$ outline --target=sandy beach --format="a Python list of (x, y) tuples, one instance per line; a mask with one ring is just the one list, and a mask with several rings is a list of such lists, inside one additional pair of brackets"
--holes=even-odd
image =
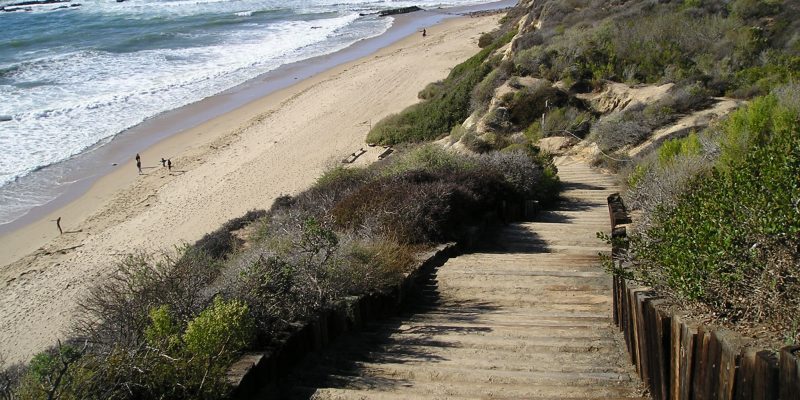
[[(328, 70), (165, 140), (142, 152), (143, 175), (138, 175), (134, 160), (96, 182), (83, 196), (37, 222), (0, 237), (0, 347), (7, 363), (25, 360), (63, 336), (70, 326), (76, 303), (90, 287), (105, 277), (119, 258), (135, 250), (155, 251), (168, 250), (181, 243), (192, 242), (226, 221), (251, 209), (268, 208), (278, 195), (295, 193), (311, 185), (321, 172), (361, 148), (369, 149), (356, 163), (374, 162), (381, 148), (367, 148), (364, 139), (370, 124), (417, 101), (417, 93), (428, 83), (444, 78), (452, 67), (477, 52), (479, 35), (496, 27), (499, 15), (474, 18), (454, 18), (428, 29), (428, 36), (412, 35), (369, 56)], [(172, 172), (161, 166), (160, 157), (172, 158)], [(65, 234), (59, 235), (53, 220), (60, 216)]]

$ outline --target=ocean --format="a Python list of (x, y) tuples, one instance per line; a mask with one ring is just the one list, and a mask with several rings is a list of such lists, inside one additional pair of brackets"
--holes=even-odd
[[(125, 130), (165, 112), (222, 92), (283, 65), (335, 52), (364, 39), (381, 35), (391, 26), (393, 18), (376, 16), (377, 11), (416, 5), (425, 9), (486, 3), (486, 0), (314, 0), (292, 1), (262, 0), (74, 0), (70, 2), (19, 6), (17, 11), (0, 13), (0, 226), (16, 220), (33, 208), (51, 202), (58, 192), (54, 187), (69, 184), (63, 165), (69, 159), (103, 145)], [(0, 6), (13, 3), (0, 0)]]

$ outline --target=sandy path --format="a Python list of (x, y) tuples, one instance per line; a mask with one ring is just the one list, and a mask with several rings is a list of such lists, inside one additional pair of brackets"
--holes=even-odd
[(606, 196), (617, 189), (612, 176), (599, 174), (582, 162), (563, 157), (558, 164), (559, 174), (565, 185), (563, 196), (567, 199), (554, 211), (541, 212), (535, 222), (510, 224), (491, 237), (494, 243), (483, 250), (452, 258), (434, 272), (429, 283), (423, 287), (421, 299), (407, 314), (369, 324), (364, 332), (340, 339), (328, 351), (306, 361), (291, 374), (278, 398), (343, 400), (348, 399), (644, 399), (633, 366), (629, 364), (622, 338), (612, 322), (611, 277), (601, 268), (598, 252), (608, 252), (610, 248), (595, 237), (595, 232), (609, 230)]
[[(3, 267), (0, 273), (0, 351), (10, 362), (24, 360), (62, 336), (68, 329), (76, 302), (87, 289), (106, 274), (121, 255), (137, 249), (152, 251), (167, 249), (186, 241), (194, 241), (227, 220), (255, 208), (268, 208), (277, 195), (298, 192), (312, 183), (325, 168), (363, 146), (369, 123), (418, 101), (415, 94), (428, 83), (445, 77), (452, 67), (475, 53), (479, 35), (496, 27), (499, 16), (450, 20), (430, 29), (428, 38), (409, 37), (373, 55), (333, 69), (168, 140), (142, 154), (146, 175), (138, 177), (132, 164), (102, 180), (80, 199), (82, 210), (73, 213), (65, 229), (78, 232), (55, 237), (36, 232), (26, 237), (25, 231), (2, 239), (0, 253), (10, 254), (26, 246), (42, 246), (33, 252)], [(175, 166), (171, 174), (156, 161), (164, 154), (170, 155)], [(378, 149), (362, 156), (362, 161), (376, 158)]]

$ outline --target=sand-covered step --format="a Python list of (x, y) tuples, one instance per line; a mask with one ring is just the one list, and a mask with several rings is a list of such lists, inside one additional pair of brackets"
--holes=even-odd
[(469, 322), (457, 321), (434, 321), (416, 322), (406, 321), (399, 325), (395, 322), (389, 321), (384, 324), (377, 324), (370, 328), (379, 330), (394, 329), (405, 334), (428, 335), (449, 332), (453, 335), (473, 334), (478, 336), (505, 337), (523, 340), (535, 340), (541, 337), (551, 337), (585, 339), (605, 338), (607, 334), (605, 327), (599, 329), (591, 326), (571, 326), (567, 325), (559, 326), (524, 324), (510, 324), (486, 323), (482, 321)]
[[(640, 395), (628, 387), (598, 386), (536, 385), (538, 386), (489, 384), (466, 385), (455, 383), (423, 383), (425, 382), (379, 379), (344, 388), (338, 387), (325, 387), (317, 389), (313, 395), (312, 399), (451, 399), (496, 399), (510, 400), (529, 399), (534, 400), (559, 399), (641, 399)], [(340, 385), (347, 380), (341, 380)]]
[(564, 246), (587, 247), (594, 248), (598, 248), (602, 250), (607, 248), (605, 244), (596, 238), (586, 237), (569, 237), (559, 232), (554, 232), (550, 234), (540, 234), (533, 236), (523, 232), (508, 232), (501, 235), (497, 236), (496, 241), (502, 245), (507, 245), (511, 243), (517, 244), (521, 243), (550, 245), (553, 244)]
[(512, 280), (516, 277), (536, 277), (569, 278), (606, 278), (605, 273), (601, 271), (596, 267), (567, 267), (556, 269), (552, 266), (519, 266), (513, 269), (508, 268), (508, 265), (502, 265), (497, 266), (484, 264), (482, 265), (476, 262), (457, 266), (451, 266), (446, 270), (439, 270), (437, 273), (437, 279), (445, 276), (454, 275), (454, 280), (459, 275), (471, 275), (477, 279), (492, 280), (497, 279), (502, 280), (505, 276)]
[[(486, 351), (478, 351), (467, 349), (463, 351), (434, 352), (432, 348), (415, 348), (411, 350), (396, 347), (393, 352), (375, 351), (362, 351), (354, 347), (349, 352), (339, 352), (334, 356), (325, 358), (313, 368), (324, 368), (338, 370), (360, 370), (367, 364), (397, 364), (422, 366), (435, 362), (437, 368), (462, 368), (468, 364), (470, 369), (515, 371), (522, 372), (546, 371), (569, 372), (609, 372), (626, 373), (628, 366), (612, 364), (615, 360), (606, 353), (546, 353)], [(609, 363), (599, 364), (596, 358), (605, 358)]]
[[(366, 393), (358, 390), (322, 388), (312, 390), (313, 395), (312, 400), (411, 400), (422, 399), (426, 400), (447, 398), (440, 395), (418, 395), (404, 394), (399, 394), (395, 392), (370, 392)], [(482, 399), (502, 400), (511, 399), (516, 400), (521, 398), (525, 398), (539, 400), (558, 400), (569, 399), (569, 397), (521, 397), (517, 395), (500, 395), (494, 392), (485, 393), (478, 397), (467, 397), (459, 396), (458, 399)], [(630, 397), (601, 397), (606, 400), (612, 400), (635, 399)], [(642, 400), (647, 400), (647, 398), (635, 398)], [(587, 397), (577, 397), (581, 399)]]
[(484, 332), (470, 332), (466, 330), (460, 333), (449, 331), (434, 333), (401, 333), (396, 331), (387, 336), (382, 332), (364, 333), (362, 337), (365, 343), (372, 344), (379, 344), (433, 346), (469, 348), (488, 350), (519, 351), (525, 351), (542, 353), (549, 352), (575, 352), (602, 351), (608, 346), (614, 344), (614, 338), (603, 336), (579, 337), (554, 337), (546, 336), (514, 337), (517, 335), (491, 335)]
[(414, 314), (439, 315), (443, 318), (450, 319), (468, 318), (472, 319), (476, 318), (499, 319), (507, 320), (511, 319), (534, 320), (538, 322), (547, 321), (605, 321), (611, 323), (607, 319), (611, 310), (604, 310), (600, 312), (582, 312), (573, 310), (561, 312), (510, 306), (499, 307), (486, 303), (480, 306), (469, 305), (459, 306), (444, 301), (438, 306), (423, 306), (409, 307), (409, 312)]
[(564, 253), (588, 255), (596, 254), (610, 254), (610, 249), (602, 246), (593, 247), (579, 246), (564, 246), (556, 244), (552, 244), (546, 243), (542, 244), (538, 243), (512, 242), (514, 243), (509, 243), (507, 247), (508, 251), (525, 251), (551, 253)]
[(465, 265), (438, 271), (435, 282), (440, 283), (444, 281), (444, 277), (448, 277), (449, 285), (459, 285), (462, 281), (466, 285), (470, 285), (470, 282), (477, 282), (492, 285), (492, 282), (505, 286), (509, 281), (516, 281), (516, 285), (512, 282), (511, 286), (523, 287), (544, 285), (549, 286), (566, 286), (583, 287), (589, 285), (596, 287), (604, 287), (611, 281), (602, 270), (597, 269), (593, 271), (567, 271), (544, 269), (532, 269), (526, 270), (524, 267), (512, 270), (505, 269), (499, 270), (487, 270), (486, 266), (482, 267)]
[(476, 279), (493, 280), (514, 279), (518, 277), (587, 278), (606, 278), (605, 273), (600, 271), (597, 267), (574, 267), (554, 269), (558, 267), (550, 266), (539, 267), (537, 266), (519, 266), (513, 269), (509, 268), (507, 264), (498, 266), (473, 263), (456, 266), (451, 266), (446, 270), (439, 270), (437, 273), (437, 279), (447, 276), (457, 280), (459, 275), (469, 275)]
[(557, 267), (560, 269), (569, 270), (575, 268), (590, 268), (590, 270), (600, 270), (597, 255), (578, 255), (556, 254), (545, 253), (536, 255), (521, 253), (514, 254), (502, 253), (478, 253), (462, 256), (448, 261), (447, 265), (440, 268), (440, 271), (445, 269), (457, 267), (461, 265), (480, 263), (484, 266), (495, 268), (520, 268)]
[(328, 353), (312, 360), (303, 370), (310, 370), (314, 368), (327, 368), (334, 363), (364, 361), (377, 362), (382, 359), (391, 362), (398, 360), (429, 363), (450, 362), (462, 363), (462, 365), (477, 365), (494, 363), (494, 369), (513, 369), (518, 365), (536, 364), (540, 368), (549, 368), (555, 371), (575, 371), (579, 370), (598, 371), (628, 367), (626, 360), (619, 359), (617, 353), (597, 348), (585, 348), (581, 351), (553, 351), (549, 349), (545, 351), (530, 350), (522, 352), (517, 349), (487, 349), (468, 347), (446, 347), (390, 343), (374, 344), (368, 347), (358, 341), (349, 340), (342, 343), (336, 352)]
[(482, 287), (478, 285), (469, 285), (459, 284), (457, 285), (442, 285), (441, 288), (448, 290), (449, 295), (474, 295), (481, 294), (483, 300), (496, 305), (510, 301), (521, 304), (541, 305), (546, 304), (583, 305), (609, 304), (610, 300), (601, 293), (584, 293), (559, 289), (563, 286), (557, 286), (552, 290), (546, 291), (544, 287), (511, 287), (507, 285)]
[[(585, 384), (601, 380), (605, 381), (609, 380), (618, 381), (621, 375), (627, 378), (628, 366), (600, 366), (588, 363), (579, 364), (565, 363), (558, 364), (546, 357), (542, 357), (538, 360), (532, 357), (527, 360), (479, 359), (438, 359), (432, 367), (430, 360), (419, 357), (397, 357), (373, 355), (355, 360), (348, 360), (340, 357), (325, 359), (324, 363), (304, 370), (297, 378), (312, 379), (322, 382), (327, 375), (356, 375), (393, 377), (412, 380), (418, 374), (423, 374), (419, 381), (433, 380), (438, 381), (445, 380), (453, 382), (479, 382), (484, 380), (503, 381), (508, 384), (560, 384), (565, 381), (575, 384)], [(352, 357), (356, 354), (346, 354)]]
[(588, 328), (605, 330), (610, 327), (609, 323), (604, 317), (592, 318), (536, 318), (532, 319), (509, 316), (488, 315), (484, 316), (465, 316), (461, 318), (454, 318), (448, 315), (440, 314), (425, 313), (415, 315), (390, 318), (383, 321), (369, 324), (367, 326), (391, 324), (399, 325), (406, 324), (448, 324), (458, 326), (463, 326), (483, 325), (495, 327), (512, 327), (516, 329), (541, 328), (549, 327), (559, 329)]
[(355, 381), (375, 381), (383, 379), (388, 379), (404, 381), (412, 381), (416, 383), (431, 383), (446, 382), (450, 384), (457, 384), (463, 387), (484, 385), (488, 384), (518, 386), (533, 388), (537, 386), (587, 386), (602, 385), (615, 386), (626, 382), (629, 378), (625, 372), (576, 372), (538, 371), (517, 371), (480, 369), (473, 366), (467, 367), (463, 365), (450, 367), (438, 364), (427, 368), (423, 365), (411, 365), (400, 363), (383, 363), (377, 364), (355, 362), (352, 366), (359, 373), (355, 375), (340, 375), (343, 379), (328, 380), (329, 371), (310, 371), (302, 373), (309, 378), (321, 381), (331, 386), (347, 385), (351, 377), (359, 377)]

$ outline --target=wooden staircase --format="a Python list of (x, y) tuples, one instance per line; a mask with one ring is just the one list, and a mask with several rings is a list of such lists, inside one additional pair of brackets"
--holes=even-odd
[(606, 197), (616, 190), (612, 179), (593, 170), (581, 162), (559, 159), (559, 174), (565, 186), (564, 201), (556, 210), (541, 213), (535, 222), (515, 223), (502, 228), (484, 249), (449, 260), (435, 272), (417, 305), (401, 316), (369, 325), (365, 331), (339, 339), (327, 351), (308, 359), (283, 382), (279, 392), (263, 398), (338, 399), (622, 399), (643, 398), (641, 386), (624, 352), (620, 337), (611, 320), (611, 280), (599, 264), (598, 252), (607, 252), (611, 249), (596, 237), (596, 232), (610, 230)]

